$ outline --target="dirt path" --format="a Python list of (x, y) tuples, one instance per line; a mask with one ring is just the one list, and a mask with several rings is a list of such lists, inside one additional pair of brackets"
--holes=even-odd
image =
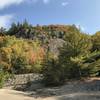
[(17, 91), (13, 90), (5, 89), (1, 89), (0, 92), (0, 100), (100, 100), (100, 92), (85, 93), (77, 93), (67, 94), (59, 96), (48, 97), (44, 98), (37, 98), (37, 99), (33, 97), (29, 97), (27, 93)]
[(0, 92), (0, 100), (36, 100), (33, 98), (26, 95), (28, 94), (25, 94), (25, 93), (13, 90), (5, 89), (1, 89)]
[[(45, 88), (47, 87), (43, 88), (44, 87), (34, 90), (34, 87), (32, 91), (23, 92), (17, 91), (10, 89), (6, 88), (4, 89), (0, 89), (0, 100), (100, 100), (100, 79), (94, 79), (84, 82), (76, 81), (78, 82), (71, 82), (59, 87)], [(30, 86), (29, 86), (29, 87), (33, 88)]]

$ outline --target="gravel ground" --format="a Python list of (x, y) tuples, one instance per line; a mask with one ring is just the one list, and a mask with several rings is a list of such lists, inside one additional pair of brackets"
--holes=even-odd
[(39, 85), (39, 87), (35, 85), (30, 84), (32, 85), (28, 86), (32, 88), (27, 89), (27, 91), (23, 92), (12, 90), (5, 88), (7, 89), (1, 89), (0, 92), (0, 100), (100, 100), (100, 79), (98, 78), (92, 78), (94, 79), (92, 79), (87, 80), (86, 78), (86, 81), (74, 81), (68, 82), (64, 85), (59, 87), (52, 87), (50, 88), (42, 87), (42, 85), (38, 84), (36, 85)]

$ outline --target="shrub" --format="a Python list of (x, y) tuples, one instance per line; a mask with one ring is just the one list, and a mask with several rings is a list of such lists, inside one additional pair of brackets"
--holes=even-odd
[(0, 71), (0, 88), (2, 88), (6, 80), (9, 76), (8, 72)]
[(41, 68), (41, 64), (43, 60), (45, 54), (44, 50), (45, 49), (41, 47), (39, 41), (26, 40), (24, 39), (19, 39), (13, 36), (2, 36), (4, 37), (0, 37), (0, 63), (4, 68), (5, 70), (16, 74), (35, 72), (40, 72)]
[(51, 54), (49, 53), (51, 52), (47, 53), (47, 56), (44, 61), (42, 70), (43, 78), (44, 82), (46, 86), (55, 86), (63, 84), (65, 80), (65, 77), (63, 73), (64, 72), (64, 68), (60, 66), (59, 67), (59, 62), (57, 58), (56, 58)]

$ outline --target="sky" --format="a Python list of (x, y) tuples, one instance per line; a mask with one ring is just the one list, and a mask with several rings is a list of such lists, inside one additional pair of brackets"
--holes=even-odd
[(78, 27), (80, 26), (82, 31), (92, 34), (93, 34), (97, 31), (100, 31), (100, 0), (0, 0), (0, 27), (6, 27), (6, 28), (10, 27), (11, 23), (14, 22), (22, 22), (26, 19), (30, 24), (35, 25), (39, 24), (42, 25), (59, 24), (63, 24), (65, 25), (70, 24), (74, 24)]

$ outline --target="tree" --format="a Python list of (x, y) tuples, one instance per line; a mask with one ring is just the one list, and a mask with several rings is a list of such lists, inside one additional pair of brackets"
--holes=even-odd
[(20, 73), (20, 72), (24, 73), (35, 72), (40, 72), (41, 70), (41, 66), (42, 68), (41, 64), (44, 58), (45, 52), (44, 53), (44, 48), (40, 46), (40, 45), (39, 41), (35, 41), (22, 39), (19, 39), (13, 36), (2, 36), (4, 37), (0, 37), (0, 63), (4, 68), (6, 70), (10, 72), (16, 73)]
[[(68, 78), (80, 78), (81, 76), (80, 69), (80, 65), (75, 62), (75, 60), (73, 61), (74, 58), (79, 57), (77, 58), (83, 57), (89, 53), (90, 53), (90, 51), (92, 47), (91, 38), (87, 35), (82, 33), (74, 26), (73, 26), (69, 28), (68, 33), (66, 33), (65, 38), (66, 43), (64, 45), (60, 50), (59, 60), (60, 64), (58, 65), (63, 66), (64, 70), (65, 69), (64, 73), (67, 79)], [(76, 60), (77, 62), (77, 59)]]
[(97, 31), (99, 32), (95, 32), (97, 33), (92, 36), (92, 40), (93, 46), (92, 51), (99, 51), (100, 49), (100, 31)]
[(55, 86), (63, 84), (65, 80), (63, 79), (65, 78), (63, 72), (64, 72), (64, 68), (60, 66), (59, 65), (58, 59), (54, 57), (56, 56), (52, 55), (52, 53), (48, 50), (46, 54), (46, 56), (43, 63), (42, 73), (43, 75), (43, 79), (46, 86)]
[(2, 36), (6, 35), (6, 29), (2, 27), (0, 29), (0, 36)]
[(9, 35), (15, 35), (18, 31), (18, 25), (16, 23), (12, 23), (11, 27), (10, 28), (7, 33)]

